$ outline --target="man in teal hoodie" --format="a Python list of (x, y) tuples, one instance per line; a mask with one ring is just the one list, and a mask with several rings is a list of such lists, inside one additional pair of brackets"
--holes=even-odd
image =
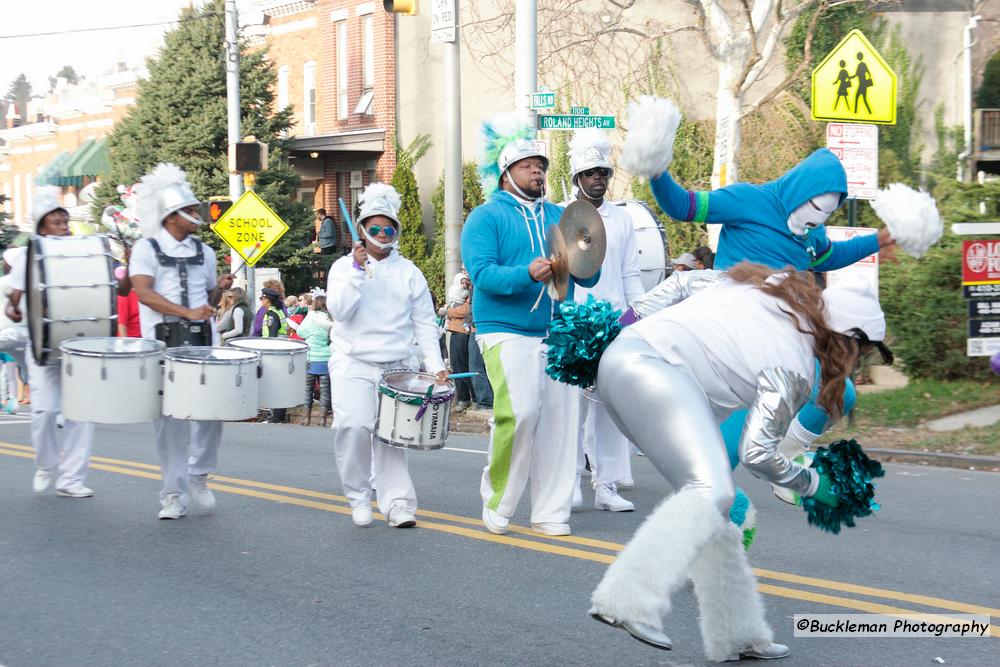
[[(498, 156), (499, 186), (486, 203), (472, 211), (463, 227), (461, 251), (475, 291), (472, 305), (478, 345), (483, 352), (489, 379), (494, 391), (494, 416), (487, 464), (481, 480), (484, 525), (491, 533), (504, 534), (527, 482), (531, 478), (531, 520), (534, 531), (549, 535), (568, 535), (575, 474), (578, 407), (570, 386), (558, 384), (545, 374), (545, 347), (542, 342), (556, 304), (547, 294), (546, 283), (553, 277), (547, 241), (549, 227), (557, 224), (563, 209), (544, 200), (547, 159), (529, 140), (521, 139), (509, 143)], [(579, 284), (590, 287), (598, 281), (600, 273)], [(567, 300), (572, 299), (573, 280)]]

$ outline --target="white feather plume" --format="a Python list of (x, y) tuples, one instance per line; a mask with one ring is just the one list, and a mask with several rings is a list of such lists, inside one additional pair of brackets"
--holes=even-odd
[(674, 142), (682, 115), (675, 105), (667, 99), (651, 96), (641, 96), (638, 101), (630, 102), (627, 107), (628, 131), (624, 145), (621, 160), (622, 167), (634, 175), (651, 178), (663, 173), (667, 170), (672, 160)]
[(377, 182), (371, 184), (366, 187), (359, 197), (359, 202), (363, 210), (371, 206), (377, 201), (382, 200), (391, 207), (397, 217), (401, 206), (401, 197), (394, 187), (388, 184)]
[(166, 186), (186, 184), (187, 180), (186, 174), (179, 166), (169, 163), (159, 163), (151, 172), (143, 176), (140, 182), (135, 186), (138, 199), (138, 206), (137, 211), (139, 218), (138, 222), (142, 237), (151, 238), (157, 234), (162, 224), (163, 208), (160, 193)]
[(571, 164), (581, 164), (588, 159), (588, 154), (596, 151), (605, 159), (609, 158), (612, 148), (611, 143), (606, 132), (596, 128), (583, 128), (575, 131), (569, 143), (569, 149), (568, 153)]
[(36, 188), (33, 195), (32, 202), (32, 217), (36, 228), (44, 216), (53, 211), (63, 207), (59, 200), (59, 196), (61, 192), (60, 188), (56, 186), (44, 185)]
[(870, 204), (879, 218), (884, 222), (896, 243), (903, 251), (917, 258), (923, 255), (927, 249), (939, 240), (943, 233), (943, 223), (934, 199), (925, 192), (914, 190), (900, 183), (894, 183), (878, 192)]

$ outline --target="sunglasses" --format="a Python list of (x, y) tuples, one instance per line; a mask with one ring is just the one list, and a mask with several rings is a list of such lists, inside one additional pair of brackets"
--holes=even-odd
[(396, 232), (395, 228), (391, 225), (384, 226), (372, 225), (367, 228), (369, 234), (373, 237), (377, 236), (380, 232), (384, 232), (389, 239), (393, 238)]
[(610, 177), (610, 169), (601, 167), (594, 167), (580, 172), (581, 175), (587, 178), (591, 178), (598, 174), (606, 178)]

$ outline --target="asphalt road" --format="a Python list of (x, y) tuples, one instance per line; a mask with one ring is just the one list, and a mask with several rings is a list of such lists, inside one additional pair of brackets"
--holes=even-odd
[[(178, 522), (157, 521), (159, 481), (150, 426), (99, 427), (89, 483), (97, 495), (81, 500), (32, 493), (29, 425), (24, 416), (0, 419), (0, 663), (8, 667), (142, 665), (705, 665), (691, 590), (679, 591), (665, 626), (676, 647), (670, 653), (650, 648), (587, 617), (589, 594), (615, 553), (669, 488), (643, 458), (634, 458), (636, 487), (623, 493), (638, 505), (635, 513), (614, 514), (587, 509), (573, 515), (573, 537), (545, 539), (521, 528), (504, 537), (488, 535), (479, 523), (478, 478), (484, 462), (485, 436), (453, 436), (450, 450), (413, 454), (410, 459), (421, 508), (416, 530), (389, 529), (381, 520), (365, 529), (354, 527), (337, 479), (329, 433), (324, 429), (262, 424), (227, 424), (223, 438), (222, 468), (213, 483), (220, 506), (214, 514), (193, 513)], [(740, 472), (737, 479), (758, 507), (760, 528), (750, 552), (777, 641), (791, 645), (792, 655), (780, 665), (935, 665), (1000, 665), (999, 475), (972, 471), (891, 465), (878, 490), (882, 512), (836, 537), (807, 526), (802, 512), (773, 500), (767, 485)], [(807, 613), (992, 613), (994, 639), (793, 638), (792, 616)], [(528, 526), (524, 511), (512, 523)]]

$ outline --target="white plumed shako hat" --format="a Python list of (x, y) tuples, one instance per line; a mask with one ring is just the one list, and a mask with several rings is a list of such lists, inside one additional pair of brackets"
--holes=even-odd
[(607, 168), (613, 175), (613, 167), (610, 161), (610, 156), (612, 148), (609, 138), (604, 131), (594, 128), (586, 128), (575, 131), (572, 139), (569, 144), (568, 154), (570, 162), (571, 180), (575, 181), (576, 175), (591, 168)]
[(358, 225), (367, 218), (379, 215), (393, 220), (398, 228), (400, 224), (398, 216), (401, 205), (401, 197), (392, 185), (377, 182), (368, 185), (359, 197), (361, 208), (357, 221)]
[(66, 210), (59, 200), (60, 188), (55, 186), (39, 186), (35, 190), (32, 202), (32, 217), (36, 230), (45, 216), (57, 210)]
[(157, 233), (164, 219), (171, 214), (184, 208), (202, 203), (195, 196), (184, 171), (175, 164), (160, 163), (150, 173), (143, 176), (140, 183), (136, 186), (139, 202), (138, 210), (140, 228), (144, 237), (152, 237)]
[(827, 322), (831, 329), (849, 336), (857, 328), (863, 332), (871, 342), (884, 341), (886, 332), (886, 321), (876, 292), (871, 283), (861, 278), (845, 278), (824, 290), (823, 296), (827, 309)]

